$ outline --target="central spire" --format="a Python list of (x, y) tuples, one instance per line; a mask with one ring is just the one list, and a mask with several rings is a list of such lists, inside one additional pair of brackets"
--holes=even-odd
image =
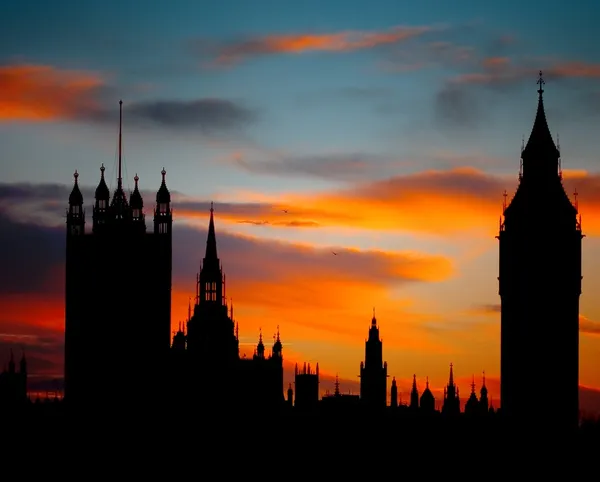
[(206, 248), (205, 257), (205, 262), (208, 260), (218, 260), (216, 238), (214, 222), (214, 207), (213, 202), (211, 202), (209, 227), (208, 232)]

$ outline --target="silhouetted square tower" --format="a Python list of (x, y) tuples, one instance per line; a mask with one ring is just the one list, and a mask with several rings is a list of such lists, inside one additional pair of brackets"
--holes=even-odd
[(147, 397), (147, 390), (151, 387), (159, 392), (165, 364), (170, 348), (171, 326), (172, 218), (170, 194), (166, 186), (166, 170), (162, 170), (162, 182), (156, 196), (153, 233), (146, 230), (143, 200), (138, 185), (139, 177), (135, 176), (135, 188), (128, 200), (124, 190), (121, 172), (121, 136), (122, 102), (120, 103), (119, 153), (117, 186), (112, 199), (104, 176), (105, 167), (101, 166), (101, 176), (95, 195), (92, 231), (86, 233), (83, 195), (79, 187), (77, 171), (67, 210), (65, 310), (65, 401), (72, 405), (88, 404), (96, 401), (126, 403), (137, 397)]

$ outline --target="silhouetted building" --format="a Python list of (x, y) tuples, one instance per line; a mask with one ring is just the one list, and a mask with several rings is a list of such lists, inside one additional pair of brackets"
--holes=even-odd
[(394, 376), (392, 382), (391, 386), (391, 390), (390, 405), (393, 409), (398, 407), (398, 393), (397, 384)]
[(102, 399), (122, 404), (151, 389), (157, 393), (165, 393), (159, 388), (164, 379), (164, 370), (171, 342), (171, 320), (172, 213), (170, 194), (166, 186), (164, 168), (154, 211), (154, 229), (147, 233), (143, 200), (139, 190), (137, 174), (134, 179), (135, 187), (128, 202), (123, 186), (121, 146), (122, 132), (122, 102), (120, 102), (119, 144), (117, 186), (111, 201), (104, 174), (105, 168), (101, 167), (100, 181), (96, 190), (91, 233), (85, 231), (84, 200), (78, 182), (79, 175), (76, 170), (74, 186), (70, 196), (66, 219), (65, 358), (65, 401), (73, 405)]
[(379, 336), (379, 330), (374, 310), (368, 337), (365, 344), (365, 360), (360, 365), (360, 398), (362, 403), (366, 406), (373, 408), (382, 409), (387, 406), (387, 362), (383, 362), (382, 349), (382, 341)]
[(360, 399), (359, 395), (341, 393), (340, 388), (340, 384), (338, 375), (336, 375), (334, 394), (327, 393), (321, 400), (321, 412), (324, 413), (341, 414), (356, 413), (359, 408)]
[(442, 413), (446, 415), (456, 415), (460, 414), (460, 406), (459, 391), (457, 386), (455, 385), (453, 375), (453, 366), (454, 365), (450, 364), (450, 371), (448, 385), (444, 389), (444, 399), (442, 409)]
[(419, 406), (419, 394), (417, 386), (416, 375), (417, 374), (413, 375), (413, 381), (410, 396), (410, 403), (409, 407), (414, 411), (418, 410)]
[(13, 352), (11, 348), (8, 365), (0, 375), (0, 406), (3, 407), (21, 405), (27, 401), (27, 364), (24, 353), (19, 364), (19, 369), (17, 372)]
[(480, 414), (480, 408), (475, 389), (475, 381), (473, 376), (471, 387), (471, 392), (469, 397), (465, 405), (465, 414), (471, 416), (475, 416)]
[[(579, 299), (581, 292), (581, 257), (582, 233), (577, 204), (571, 202), (562, 185), (560, 150), (555, 144), (547, 124), (543, 102), (543, 79), (540, 71), (537, 113), (527, 145), (522, 148), (519, 186), (509, 205), (505, 204), (499, 235), (499, 294), (501, 298), (501, 408), (503, 416), (522, 421), (536, 417), (545, 420), (550, 418), (560, 425), (576, 426), (578, 422)], [(550, 387), (556, 395), (550, 404), (531, 404), (526, 394), (531, 389), (531, 373), (536, 373), (536, 383), (543, 387)]]
[(311, 370), (310, 364), (304, 363), (303, 368), (299, 370), (297, 362), (295, 368), (295, 401), (294, 406), (296, 410), (307, 412), (317, 410), (319, 399), (319, 366), (317, 362), (315, 371)]
[(429, 381), (427, 376), (426, 381), (426, 387), (421, 395), (420, 402), (420, 413), (431, 413), (435, 412), (435, 399), (429, 387)]
[(213, 204), (211, 203), (209, 224), (205, 254), (197, 277), (194, 309), (188, 308), (187, 334), (184, 323), (173, 337), (172, 352), (172, 367), (175, 383), (174, 392), (191, 397), (197, 402), (213, 408), (224, 408), (235, 405), (253, 409), (279, 409), (284, 407), (283, 366), (283, 349), (278, 326), (269, 354), (266, 350), (261, 330), (256, 348), (251, 358), (239, 357), (239, 325), (234, 321), (233, 304), (226, 298), (226, 279), (218, 256)]
[(487, 414), (490, 408), (490, 405), (488, 399), (488, 390), (486, 386), (485, 373), (483, 371), (482, 386), (480, 392), (479, 405), (479, 409), (481, 414)]

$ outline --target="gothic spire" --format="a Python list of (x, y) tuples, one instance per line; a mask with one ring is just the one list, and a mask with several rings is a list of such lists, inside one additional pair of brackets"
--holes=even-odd
[(448, 386), (450, 387), (454, 385), (453, 372), (453, 365), (454, 364), (450, 363), (450, 368), (449, 381)]
[(545, 83), (540, 70), (537, 84), (539, 85), (538, 94), (538, 104), (536, 116), (528, 142), (522, 152), (523, 164), (523, 174), (542, 171), (548, 171), (552, 170), (552, 173), (558, 175), (558, 161), (560, 154), (558, 149), (555, 144), (548, 126), (544, 106), (543, 99), (544, 87)]
[(209, 259), (214, 261), (218, 260), (216, 238), (214, 222), (214, 207), (213, 202), (211, 202), (210, 215), (208, 234), (206, 248), (205, 256), (205, 260), (209, 260)]

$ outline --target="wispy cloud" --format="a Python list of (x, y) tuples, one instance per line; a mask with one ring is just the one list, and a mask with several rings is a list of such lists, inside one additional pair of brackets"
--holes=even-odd
[(254, 57), (278, 54), (301, 54), (309, 52), (349, 52), (375, 48), (380, 46), (396, 44), (432, 31), (435, 27), (427, 26), (398, 26), (387, 30), (379, 31), (347, 31), (323, 33), (304, 33), (260, 36), (242, 39), (222, 44), (203, 39), (194, 41), (193, 47), (196, 52), (202, 55), (214, 55), (216, 65), (231, 65)]

